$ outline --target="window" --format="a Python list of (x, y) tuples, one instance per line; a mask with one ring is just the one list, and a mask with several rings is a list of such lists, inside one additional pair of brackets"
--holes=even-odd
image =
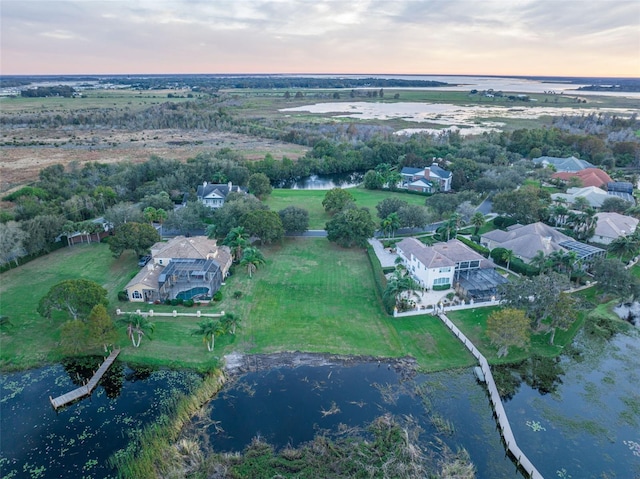
[(439, 273), (446, 273), (451, 271), (451, 268), (449, 267), (444, 267), (446, 268), (441, 268), (439, 269)]
[(159, 265), (163, 265), (163, 260), (161, 259), (159, 259), (158, 262)]
[(132, 297), (135, 299), (142, 299), (142, 296), (140, 292), (136, 290), (132, 293)]
[(433, 284), (435, 285), (433, 286), (438, 285), (449, 284), (450, 281), (448, 277), (441, 277), (443, 278), (438, 278), (434, 280)]
[(475, 260), (470, 262), (470, 268), (479, 268), (480, 264), (480, 262), (479, 260)]

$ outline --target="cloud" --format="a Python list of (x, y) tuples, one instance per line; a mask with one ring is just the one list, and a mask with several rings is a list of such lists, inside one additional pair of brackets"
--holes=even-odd
[[(119, 72), (159, 73), (166, 72), (303, 72), (490, 73), (533, 74), (555, 68), (557, 75), (567, 75), (581, 67), (580, 76), (590, 69), (598, 76), (605, 65), (609, 74), (640, 75), (640, 34), (637, 27), (640, 16), (640, 2), (623, 0), (516, 0), (510, 1), (432, 0), (106, 0), (4, 0), (0, 25), (2, 33), (2, 73), (37, 73), (63, 43), (67, 57), (59, 56), (59, 71), (116, 73), (101, 68), (115, 69)], [(588, 65), (571, 65), (560, 59), (559, 54), (575, 59), (588, 60)]]

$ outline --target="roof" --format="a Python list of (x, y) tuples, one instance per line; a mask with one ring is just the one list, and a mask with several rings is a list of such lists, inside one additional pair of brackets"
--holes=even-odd
[(188, 238), (183, 236), (178, 236), (166, 242), (161, 242), (157, 243), (151, 247), (151, 251), (152, 257), (168, 258), (175, 259), (215, 259), (222, 267), (225, 274), (231, 264), (232, 258), (229, 250), (226, 246), (218, 247), (215, 241), (203, 236), (197, 236)]
[(595, 236), (599, 236), (607, 238), (617, 238), (634, 232), (638, 225), (639, 219), (613, 212), (604, 212), (595, 214), (597, 219), (597, 223), (595, 231)]
[(473, 250), (458, 240), (454, 239), (444, 243), (437, 243), (432, 246), (427, 246), (421, 242), (414, 238), (405, 238), (395, 246), (409, 257), (412, 255), (419, 261), (429, 269), (454, 266), (458, 263), (464, 261), (472, 261), (476, 260), (480, 261), (480, 267), (484, 268), (489, 267), (494, 267), (494, 263)]
[(594, 165), (584, 160), (581, 160), (572, 156), (565, 158), (542, 156), (543, 157), (534, 158), (532, 161), (537, 164), (542, 164), (543, 166), (552, 165), (557, 172), (576, 172), (587, 168), (594, 167)]
[(552, 175), (553, 178), (558, 178), (567, 182), (571, 178), (580, 178), (583, 187), (593, 186), (596, 187), (601, 187), (613, 181), (610, 176), (604, 171), (598, 168), (587, 168), (576, 172), (559, 172)]
[(555, 251), (562, 251), (561, 242), (572, 240), (572, 238), (541, 222), (537, 222), (529, 225), (515, 225), (508, 231), (497, 230), (491, 231), (482, 235), (482, 239), (487, 239), (496, 243), (501, 247), (513, 251), (516, 256), (528, 260), (532, 259), (539, 251), (543, 251), (545, 256)]
[(436, 164), (434, 162), (429, 168), (431, 175), (434, 175), (440, 178), (444, 179), (448, 178), (452, 176), (452, 172), (445, 170)]
[(612, 182), (607, 183), (607, 190), (610, 192), (614, 191), (627, 193), (632, 194), (633, 192), (633, 184), (630, 182)]
[(197, 187), (197, 198), (204, 198), (208, 197), (213, 198), (226, 198), (227, 195), (232, 192), (240, 192), (244, 190), (238, 186), (234, 186), (231, 182), (223, 184), (210, 184), (205, 182)]
[(633, 206), (635, 203), (635, 199), (633, 195), (625, 192), (619, 191), (609, 191), (607, 192), (608, 196), (617, 197), (622, 199), (632, 204)]
[(606, 251), (600, 248), (583, 243), (573, 240), (569, 240), (567, 241), (563, 241), (560, 245), (567, 250), (572, 251), (576, 253), (579, 259), (586, 259), (598, 256), (604, 256), (606, 253)]
[(576, 188), (569, 188), (566, 193), (556, 193), (551, 195), (551, 199), (564, 198), (568, 203), (573, 203), (577, 197), (584, 197), (591, 207), (599, 208), (608, 196), (607, 192), (597, 187), (589, 186), (590, 187)]
[(203, 276), (207, 273), (215, 272), (221, 269), (220, 264), (211, 259), (179, 259), (177, 260), (172, 260), (170, 264), (163, 270), (158, 279), (158, 283), (161, 285), (165, 283), (167, 278), (171, 275), (187, 272), (193, 274), (198, 274)]
[(403, 167), (401, 171), (401, 175), (412, 175), (421, 174), (424, 172), (424, 168), (407, 167)]
[(426, 187), (430, 188), (434, 185), (433, 184), (432, 182), (424, 178), (420, 178), (420, 179), (413, 181), (409, 183), (409, 186), (413, 186)]
[(149, 263), (144, 267), (126, 284), (125, 290), (136, 285), (141, 284), (146, 287), (150, 289), (157, 289), (158, 285), (158, 279), (161, 273), (164, 269), (164, 266), (160, 266)]

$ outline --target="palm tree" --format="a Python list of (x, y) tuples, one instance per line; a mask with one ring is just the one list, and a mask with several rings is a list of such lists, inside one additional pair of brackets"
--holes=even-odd
[(229, 246), (232, 252), (234, 261), (239, 261), (242, 255), (244, 249), (248, 244), (249, 235), (242, 226), (239, 226), (231, 229), (225, 238), (223, 242), (224, 245)]
[(516, 256), (512, 250), (506, 249), (503, 253), (501, 259), (506, 262), (506, 267), (508, 271), (512, 260), (516, 258)]
[(206, 345), (209, 352), (213, 351), (215, 346), (215, 338), (220, 335), (225, 333), (224, 328), (220, 321), (212, 319), (208, 319), (199, 323), (198, 324), (199, 329), (193, 331), (193, 335), (200, 335), (203, 337), (203, 341)]
[(393, 212), (388, 215), (382, 222), (383, 229), (387, 232), (389, 237), (395, 236), (395, 232), (400, 226), (400, 219), (397, 213)]
[(538, 250), (533, 258), (531, 259), (530, 264), (535, 267), (539, 268), (541, 274), (549, 267), (549, 263), (547, 258), (542, 250)]
[(130, 314), (129, 316), (124, 318), (121, 322), (127, 322), (127, 334), (132, 343), (135, 348), (139, 348), (142, 337), (146, 335), (145, 331), (152, 333), (155, 329), (155, 324), (147, 319), (149, 318), (136, 314)]
[(258, 266), (263, 265), (266, 263), (263, 255), (257, 248), (253, 247), (246, 247), (244, 250), (243, 255), (240, 261), (240, 266), (247, 266), (247, 268), (250, 278), (252, 277), (252, 273), (256, 270)]
[(475, 227), (474, 234), (475, 235), (477, 235), (480, 228), (484, 226), (486, 222), (484, 215), (480, 212), (479, 211), (475, 213), (474, 214), (469, 223)]
[(407, 271), (401, 268), (397, 268), (387, 283), (387, 286), (383, 294), (383, 300), (385, 304), (390, 304), (392, 297), (396, 307), (401, 305), (404, 293), (407, 292), (411, 295), (417, 296), (416, 291), (419, 287), (418, 283), (413, 279)]
[(237, 325), (240, 321), (239, 317), (232, 313), (225, 313), (221, 319), (221, 323), (225, 331), (229, 332), (234, 335), (235, 335)]
[(608, 249), (610, 253), (617, 254), (622, 262), (623, 257), (627, 256), (628, 254), (632, 255), (640, 249), (640, 235), (636, 235), (635, 233), (632, 235), (620, 236), (610, 243)]

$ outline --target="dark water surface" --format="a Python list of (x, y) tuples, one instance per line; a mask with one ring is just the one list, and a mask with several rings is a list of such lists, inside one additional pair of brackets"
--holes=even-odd
[(279, 449), (290, 445), (295, 447), (322, 433), (335, 437), (354, 427), (364, 428), (376, 418), (385, 414), (391, 414), (402, 422), (419, 427), (421, 431), (419, 437), (422, 448), (434, 450), (438, 437), (455, 451), (460, 447), (466, 448), (479, 471), (478, 478), (512, 478), (521, 477), (513, 463), (505, 455), (484, 388), (476, 382), (472, 369), (425, 375), (403, 380), (402, 376), (385, 364), (365, 363), (352, 366), (300, 366), (296, 368), (281, 368), (245, 374), (231, 387), (226, 389), (213, 402), (207, 430), (214, 450), (230, 452), (240, 451), (258, 435)]
[(0, 375), (0, 475), (3, 479), (16, 478), (106, 478), (116, 473), (107, 466), (107, 459), (118, 450), (126, 448), (131, 437), (135, 437), (144, 426), (158, 417), (163, 412), (163, 408), (177, 392), (188, 392), (201, 382), (201, 377), (194, 373), (163, 370), (134, 370), (116, 362), (91, 396), (55, 413), (49, 401), (49, 396), (55, 397), (76, 388), (81, 377), (91, 376), (91, 365), (66, 364), (50, 366), (25, 372)]
[(336, 187), (345, 188), (355, 187), (362, 182), (364, 174), (360, 172), (353, 172), (349, 173), (328, 175), (313, 175), (295, 180), (288, 181), (284, 181), (277, 187), (286, 189), (329, 190)]

